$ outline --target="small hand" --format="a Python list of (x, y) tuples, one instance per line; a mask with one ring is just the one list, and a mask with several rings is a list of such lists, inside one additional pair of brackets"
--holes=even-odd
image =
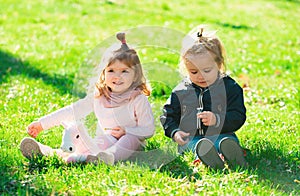
[(118, 139), (122, 137), (122, 136), (126, 134), (125, 130), (121, 127), (119, 126), (115, 127), (111, 130), (111, 135)]
[(175, 142), (176, 142), (181, 146), (182, 146), (188, 143), (189, 142), (189, 138), (187, 137), (191, 134), (189, 133), (187, 133), (182, 131), (178, 131), (174, 134), (173, 138)]
[(43, 129), (40, 122), (35, 121), (33, 122), (32, 123), (28, 125), (27, 130), (27, 132), (31, 137), (36, 138), (37, 136)]
[(199, 114), (197, 114), (197, 118), (200, 118), (205, 126), (214, 126), (216, 123), (216, 118), (215, 114), (209, 111), (205, 111)]

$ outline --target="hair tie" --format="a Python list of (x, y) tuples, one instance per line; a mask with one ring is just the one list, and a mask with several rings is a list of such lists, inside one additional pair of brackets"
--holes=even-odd
[(129, 48), (126, 43), (125, 34), (124, 32), (121, 32), (116, 34), (116, 38), (121, 41), (122, 45), (121, 44), (121, 49), (126, 50), (130, 49)]
[(203, 28), (200, 28), (200, 32), (197, 32), (197, 36), (199, 39), (200, 40), (203, 35), (202, 36), (203, 30)]

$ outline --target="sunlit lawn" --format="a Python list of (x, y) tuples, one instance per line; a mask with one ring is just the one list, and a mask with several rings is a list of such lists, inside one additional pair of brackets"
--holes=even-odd
[[(209, 195), (300, 195), (299, 163), (300, 134), (299, 127), (300, 98), (299, 89), (300, 38), (299, 33), (300, 1), (269, 0), (237, 1), (160, 1), (57, 1), (8, 1), (0, 0), (0, 83), (1, 87), (0, 92), (0, 195), (64, 195), (68, 194), (81, 195)], [(153, 91), (149, 99), (153, 106), (156, 122), (156, 135), (149, 140), (145, 151), (128, 161), (118, 163), (114, 166), (77, 164), (67, 165), (57, 158), (45, 158), (29, 161), (24, 158), (19, 150), (19, 143), (26, 135), (26, 126), (34, 120), (73, 102), (84, 95), (83, 86), (88, 83), (88, 77), (94, 76), (93, 68), (100, 60), (103, 49), (113, 43), (115, 32), (128, 31), (128, 42), (136, 46)], [(227, 50), (227, 72), (245, 88), (245, 99), (247, 110), (247, 122), (237, 133), (243, 146), (251, 151), (247, 158), (249, 165), (247, 169), (228, 168), (223, 171), (213, 171), (201, 166), (192, 165), (193, 155), (178, 157), (176, 153), (176, 146), (170, 139), (165, 137), (159, 121), (160, 110), (171, 90), (181, 78), (177, 70), (181, 39), (188, 31), (200, 23), (209, 24), (211, 29), (216, 29)], [(57, 127), (39, 134), (37, 140), (56, 148), (60, 146), (63, 127)], [(89, 116), (87, 121), (93, 134), (93, 116)]]

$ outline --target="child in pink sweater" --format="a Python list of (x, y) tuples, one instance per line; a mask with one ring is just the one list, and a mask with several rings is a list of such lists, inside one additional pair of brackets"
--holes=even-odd
[(154, 118), (150, 104), (146, 96), (150, 96), (150, 91), (146, 84), (146, 80), (144, 76), (139, 58), (135, 50), (129, 48), (126, 42), (124, 33), (120, 33), (116, 36), (122, 43), (121, 48), (110, 53), (108, 57), (102, 58), (107, 60), (106, 66), (101, 72), (97, 82), (94, 95), (88, 95), (74, 103), (41, 118), (37, 121), (31, 123), (27, 128), (28, 134), (34, 138), (27, 137), (22, 140), (20, 147), (22, 153), (25, 157), (30, 158), (34, 155), (41, 155), (50, 156), (56, 153), (59, 157), (64, 157), (64, 153), (59, 149), (54, 149), (38, 142), (34, 139), (42, 130), (50, 129), (52, 127), (61, 125), (62, 122), (76, 121), (83, 118), (94, 111), (98, 121), (98, 126), (97, 135), (93, 139), (99, 148), (100, 153), (96, 155), (87, 155), (80, 161), (93, 162), (101, 161), (111, 165), (120, 160), (125, 160), (128, 158), (144, 144), (145, 139), (152, 137), (154, 133)]

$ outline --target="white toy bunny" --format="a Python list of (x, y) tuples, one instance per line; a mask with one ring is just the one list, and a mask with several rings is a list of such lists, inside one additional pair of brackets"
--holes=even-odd
[(74, 162), (80, 162), (85, 161), (87, 155), (95, 155), (100, 151), (98, 147), (94, 141), (89, 135), (86, 129), (83, 124), (79, 123), (79, 124), (72, 123), (72, 124), (61, 123), (65, 129), (63, 135), (61, 149), (65, 152), (69, 153), (71, 154), (67, 157), (65, 159), (67, 163)]

